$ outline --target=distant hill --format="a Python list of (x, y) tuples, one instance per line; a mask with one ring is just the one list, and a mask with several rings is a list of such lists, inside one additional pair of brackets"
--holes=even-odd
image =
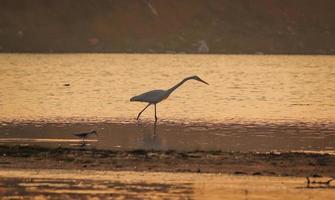
[(152, 52), (161, 53), (169, 52), (186, 53), (217, 53), (238, 54), (243, 53), (250, 54), (335, 54), (335, 0), (329, 0), (189, 0), (0, 0), (0, 52), (111, 52), (148, 53)]

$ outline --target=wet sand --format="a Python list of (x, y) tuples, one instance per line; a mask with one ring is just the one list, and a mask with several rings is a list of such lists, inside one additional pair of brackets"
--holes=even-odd
[(59, 169), (66, 170), (77, 169), (125, 171), (142, 171), (165, 172), (184, 172), (207, 173), (224, 173), (241, 175), (270, 176), (298, 176), (302, 177), (311, 176), (335, 176), (335, 155), (310, 153), (288, 152), (284, 153), (276, 152), (267, 153), (243, 152), (205, 151), (171, 151), (137, 150), (125, 151), (121, 150), (117, 151), (92, 149), (86, 147), (82, 148), (58, 148), (52, 149), (35, 146), (29, 146), (25, 147), (17, 146), (0, 146), (0, 169)]
[[(94, 149), (90, 147), (66, 148), (47, 148), (35, 146), (0, 146), (0, 191), (3, 199), (20, 199), (24, 198), (47, 199), (53, 198), (60, 199), (74, 198), (79, 199), (95, 198), (114, 199), (331, 199), (335, 198), (335, 180), (328, 184), (316, 184), (312, 182), (325, 182), (335, 176), (335, 155), (325, 154), (289, 152), (285, 153), (274, 152), (270, 153), (207, 151), (162, 151), (144, 150), (118, 151)], [(311, 184), (307, 186), (306, 176), (311, 177)]]
[[(158, 123), (157, 132), (153, 132), (153, 124), (146, 121), (135, 123), (131, 121), (122, 123), (116, 122), (54, 122), (2, 122), (0, 126), (0, 192), (4, 199), (20, 199), (25, 198), (46, 199), (50, 198), (59, 199), (86, 199), (90, 198), (117, 199), (331, 199), (335, 198), (335, 180), (328, 185), (320, 184), (335, 176), (335, 130), (334, 123), (314, 122), (247, 123), (229, 122), (219, 124), (162, 122)], [(71, 134), (88, 130), (98, 130), (98, 137), (89, 137), (85, 146), (81, 146), (82, 141)], [(311, 183), (308, 188), (306, 177), (311, 177)]]
[(126, 171), (122, 172), (87, 170), (30, 170), (0, 169), (0, 190), (3, 199), (21, 199), (25, 198), (46, 199), (87, 199), (92, 198), (115, 199), (220, 199), (287, 199), (335, 199), (335, 186), (331, 185), (327, 187), (320, 185), (307, 188), (305, 179), (300, 177), (259, 177), (218, 174), (175, 173), (153, 172), (132, 172)]

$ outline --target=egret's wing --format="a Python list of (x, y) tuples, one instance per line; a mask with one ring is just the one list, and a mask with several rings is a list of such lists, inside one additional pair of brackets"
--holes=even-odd
[(131, 98), (130, 101), (148, 102), (149, 103), (157, 103), (166, 98), (166, 91), (164, 90), (154, 90), (147, 92)]

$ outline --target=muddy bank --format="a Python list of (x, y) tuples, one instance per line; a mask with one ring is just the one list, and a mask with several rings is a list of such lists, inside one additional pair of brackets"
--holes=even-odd
[(89, 199), (93, 198), (114, 199), (219, 199), (284, 199), (288, 200), (293, 199), (334, 199), (335, 195), (333, 182), (328, 186), (317, 185), (312, 187), (306, 187), (306, 180), (302, 177), (264, 177), (242, 176), (219, 174), (172, 173), (154, 172), (131, 172), (127, 171), (123, 172), (84, 170), (18, 170), (14, 169), (4, 170), (0, 169), (0, 191), (2, 195), (2, 199), (24, 199), (28, 198), (49, 199)]
[(335, 156), (328, 154), (298, 153), (291, 152), (283, 153), (276, 152), (270, 153), (252, 153), (213, 151), (192, 151), (188, 152), (170, 151), (157, 151), (143, 150), (121, 151), (101, 150), (93, 149), (88, 147), (82, 148), (58, 148), (52, 149), (33, 146), (22, 147), (20, 146), (0, 146), (0, 168), (5, 169), (11, 168), (22, 169), (78, 169), (101, 170), (126, 171), (178, 172), (213, 173), (224, 173), (242, 175), (246, 175), (295, 176), (303, 177), (310, 176), (335, 176)]

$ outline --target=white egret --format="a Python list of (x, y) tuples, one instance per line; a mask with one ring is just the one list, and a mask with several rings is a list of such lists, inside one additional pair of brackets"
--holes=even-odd
[(193, 79), (204, 83), (208, 85), (210, 85), (208, 83), (201, 79), (197, 76), (191, 76), (184, 79), (180, 82), (174, 86), (167, 90), (154, 90), (141, 94), (137, 96), (132, 97), (130, 100), (131, 101), (145, 102), (149, 104), (138, 114), (137, 119), (138, 120), (143, 111), (151, 105), (154, 105), (155, 111), (155, 121), (157, 121), (156, 106), (156, 104), (164, 100), (165, 99), (174, 91), (184, 83), (189, 80)]

